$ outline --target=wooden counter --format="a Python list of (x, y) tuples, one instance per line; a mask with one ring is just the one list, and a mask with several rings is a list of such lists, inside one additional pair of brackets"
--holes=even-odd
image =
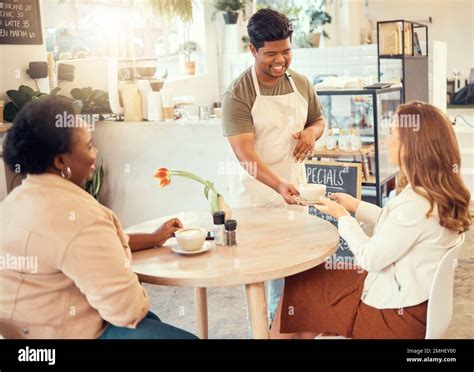
[(0, 133), (2, 133), (6, 132), (10, 129), (12, 125), (10, 124), (0, 124)]

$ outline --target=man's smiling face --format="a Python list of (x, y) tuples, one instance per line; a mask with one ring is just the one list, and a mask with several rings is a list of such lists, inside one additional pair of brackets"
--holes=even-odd
[(281, 78), (287, 72), (292, 60), (292, 51), (290, 38), (280, 40), (267, 42), (257, 51), (253, 45), (251, 45), (251, 50), (255, 60), (257, 70), (269, 80)]

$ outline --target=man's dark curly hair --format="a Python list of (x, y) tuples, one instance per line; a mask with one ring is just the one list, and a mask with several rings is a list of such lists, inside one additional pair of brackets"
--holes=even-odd
[(16, 117), (11, 128), (7, 133), (4, 145), (3, 155), (6, 165), (14, 172), (24, 174), (40, 174), (45, 172), (53, 163), (54, 158), (58, 155), (68, 152), (71, 146), (72, 128), (57, 126), (57, 115), (74, 114), (73, 101), (66, 97), (49, 97), (47, 98), (34, 101), (23, 107)]
[(250, 19), (248, 23), (247, 29), (251, 44), (258, 50), (259, 48), (263, 47), (265, 42), (277, 41), (291, 38), (293, 31), (292, 25), (288, 18), (283, 14), (268, 8), (262, 9), (255, 13)]

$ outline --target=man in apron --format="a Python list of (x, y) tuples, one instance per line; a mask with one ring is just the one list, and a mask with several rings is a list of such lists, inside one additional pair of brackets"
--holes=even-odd
[[(224, 135), (228, 137), (229, 142), (236, 157), (246, 171), (233, 175), (230, 184), (230, 202), (233, 207), (256, 207), (283, 208), (306, 211), (305, 207), (297, 206), (294, 197), (299, 195), (298, 185), (307, 181), (303, 162), (306, 157), (313, 153), (315, 141), (322, 136), (325, 126), (316, 92), (307, 78), (289, 69), (292, 59), (291, 44), (292, 26), (286, 16), (270, 9), (263, 9), (252, 15), (247, 28), (251, 43), (250, 48), (256, 63), (234, 80), (223, 97), (222, 118)], [(268, 297), (270, 318), (272, 319), (283, 287), (283, 280), (270, 282)]]

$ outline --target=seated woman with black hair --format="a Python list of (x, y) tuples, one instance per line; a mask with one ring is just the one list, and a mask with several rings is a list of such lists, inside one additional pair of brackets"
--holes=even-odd
[[(4, 145), (4, 160), (12, 171), (27, 175), (23, 183), (9, 194), (1, 205), (0, 222), (2, 227), (1, 254), (6, 257), (34, 258), (35, 267), (8, 267), (0, 272), (0, 333), (7, 338), (81, 338), (174, 339), (195, 338), (192, 334), (161, 322), (157, 316), (149, 311), (149, 297), (131, 269), (131, 251), (162, 245), (183, 224), (177, 219), (169, 220), (151, 234), (126, 235), (116, 215), (101, 204), (82, 188), (94, 173), (97, 150), (93, 147), (91, 134), (85, 122), (74, 114), (72, 101), (64, 97), (55, 97), (30, 103), (20, 111), (7, 135)], [(73, 118), (73, 127), (60, 122), (65, 118)]]

